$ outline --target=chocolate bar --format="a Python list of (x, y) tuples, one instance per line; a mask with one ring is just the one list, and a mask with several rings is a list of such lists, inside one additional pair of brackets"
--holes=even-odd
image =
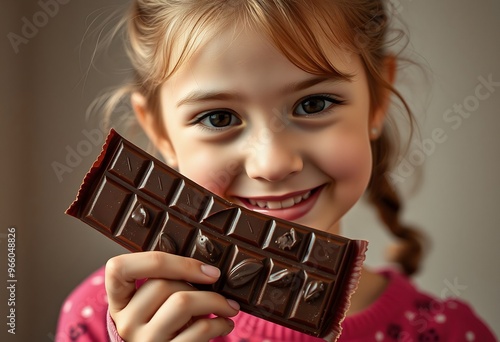
[(365, 241), (352, 240), (258, 213), (231, 203), (205, 189), (166, 165), (111, 130), (99, 157), (85, 177), (76, 199), (65, 212), (81, 220), (131, 251), (161, 251), (194, 258), (220, 268), (221, 276), (216, 283), (209, 285), (192, 285), (200, 289), (215, 291), (240, 303), (241, 310), (248, 313), (316, 337), (331, 336), (335, 341), (341, 332), (341, 324), (349, 305), (351, 295), (356, 289), (367, 244)]

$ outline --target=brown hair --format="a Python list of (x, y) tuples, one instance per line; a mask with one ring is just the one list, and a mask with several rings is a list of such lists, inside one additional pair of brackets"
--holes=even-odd
[[(384, 0), (180, 0), (135, 0), (123, 23), (127, 24), (127, 51), (135, 73), (134, 81), (118, 90), (106, 104), (109, 112), (122, 97), (136, 90), (145, 96), (153, 113), (157, 114), (155, 119), (160, 134), (166, 134), (159, 110), (159, 89), (164, 82), (183, 65), (185, 61), (208, 41), (223, 30), (234, 28), (241, 24), (267, 34), (276, 47), (293, 63), (306, 72), (329, 76), (334, 75), (346, 78), (351, 77), (336, 70), (331, 58), (332, 51), (341, 51), (344, 56), (355, 54), (360, 56), (368, 78), (372, 108), (377, 105), (383, 91), (389, 90), (399, 101), (411, 124), (412, 133), (414, 118), (403, 96), (382, 75), (384, 58), (389, 55), (388, 48), (402, 37), (401, 31), (389, 29), (389, 14)], [(400, 219), (401, 201), (393, 185), (386, 178), (396, 155), (394, 133), (386, 124), (379, 139), (372, 142), (373, 160), (373, 174), (367, 190), (368, 199), (376, 208), (381, 219), (393, 235), (402, 242), (394, 261), (398, 262), (406, 274), (413, 274), (418, 270), (422, 254), (423, 235), (416, 230), (402, 224)]]

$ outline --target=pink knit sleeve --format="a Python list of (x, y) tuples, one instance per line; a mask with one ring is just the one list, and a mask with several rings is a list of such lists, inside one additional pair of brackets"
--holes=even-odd
[(116, 326), (108, 310), (106, 317), (107, 323), (107, 328), (109, 339), (112, 342), (124, 342), (122, 338), (120, 336), (116, 328)]
[(56, 335), (54, 341), (57, 342), (68, 342), (73, 341), (84, 342), (109, 341), (106, 327), (107, 299), (104, 284), (104, 269), (101, 268), (86, 279), (67, 297), (61, 308), (58, 323)]

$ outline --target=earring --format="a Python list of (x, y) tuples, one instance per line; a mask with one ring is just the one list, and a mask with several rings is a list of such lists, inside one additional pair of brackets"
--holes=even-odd
[(377, 127), (373, 127), (370, 129), (370, 133), (373, 138), (374, 138), (378, 137), (379, 133), (379, 129)]

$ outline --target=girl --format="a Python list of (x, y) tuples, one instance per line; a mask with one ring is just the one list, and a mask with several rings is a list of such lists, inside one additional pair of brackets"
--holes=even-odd
[[(127, 17), (128, 50), (135, 72), (134, 82), (120, 90), (110, 104), (129, 94), (138, 122), (168, 164), (199, 184), (229, 200), (253, 210), (339, 235), (341, 218), (366, 193), (388, 228), (401, 242), (396, 255), (401, 270), (376, 271), (365, 269), (343, 325), (342, 341), (495, 341), (493, 335), (467, 305), (457, 300), (440, 301), (417, 290), (406, 277), (417, 271), (422, 254), (422, 235), (399, 222), (399, 198), (386, 176), (395, 153), (394, 134), (386, 123), (392, 95), (400, 100), (411, 123), (413, 119), (403, 98), (393, 86), (398, 59), (388, 51), (389, 38), (388, 15), (382, 0), (135, 0)], [(315, 341), (319, 340), (240, 312), (238, 303), (211, 292), (195, 291), (187, 282), (210, 283), (218, 279), (221, 271), (196, 260), (163, 253), (147, 252), (117, 256), (71, 294), (61, 311), (57, 340), (103, 341), (109, 338), (113, 341)], [(137, 288), (136, 280), (149, 279)]]

